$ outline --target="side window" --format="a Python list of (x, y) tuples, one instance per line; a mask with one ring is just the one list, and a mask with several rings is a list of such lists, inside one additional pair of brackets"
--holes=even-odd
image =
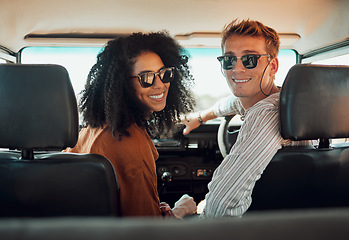
[(311, 63), (315, 64), (319, 64), (334, 65), (349, 65), (349, 54), (345, 54), (340, 56), (330, 58), (323, 60), (315, 61)]
[(16, 61), (16, 53), (6, 48), (7, 47), (0, 46), (0, 63), (15, 63)]

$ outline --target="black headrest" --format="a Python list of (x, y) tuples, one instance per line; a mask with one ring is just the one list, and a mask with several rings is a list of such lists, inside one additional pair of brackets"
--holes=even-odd
[(280, 112), (281, 134), (284, 139), (298, 140), (317, 139), (321, 138), (325, 139), (349, 137), (349, 67), (345, 66), (333, 66), (302, 64), (297, 64), (290, 69), (281, 90), (280, 97)]
[(30, 149), (61, 149), (75, 146), (78, 136), (78, 116), (76, 98), (66, 69), (61, 66), (55, 65), (19, 64), (0, 64), (0, 148)]

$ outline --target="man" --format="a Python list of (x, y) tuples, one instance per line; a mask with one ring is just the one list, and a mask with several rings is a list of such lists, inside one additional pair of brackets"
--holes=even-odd
[(208, 186), (209, 191), (206, 197), (206, 205), (201, 216), (203, 218), (208, 218), (230, 216), (242, 216), (250, 206), (253, 187), (276, 152), (283, 145), (298, 144), (282, 138), (279, 132), (278, 117), (279, 89), (275, 84), (274, 80), (279, 64), (277, 57), (280, 43), (278, 34), (275, 30), (257, 21), (245, 20), (239, 22), (235, 19), (223, 30), (222, 45), (223, 56), (218, 57), (229, 87), (235, 96), (220, 101), (210, 108), (197, 114), (191, 114), (188, 119), (181, 121), (187, 126), (182, 133), (187, 134), (202, 123), (208, 120), (225, 115), (239, 114), (244, 121), (242, 125), (236, 142), (227, 156), (215, 171), (211, 181)]

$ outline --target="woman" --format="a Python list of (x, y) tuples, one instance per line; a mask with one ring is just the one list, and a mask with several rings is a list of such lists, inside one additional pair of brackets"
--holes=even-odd
[(161, 211), (157, 188), (157, 182), (155, 161), (158, 157), (158, 153), (150, 137), (157, 137), (169, 131), (178, 120), (180, 115), (192, 111), (194, 104), (194, 99), (189, 89), (194, 79), (188, 70), (187, 57), (182, 55), (184, 51), (180, 45), (165, 32), (157, 32), (148, 34), (136, 33), (126, 37), (121, 37), (109, 42), (97, 58), (97, 63), (91, 68), (85, 88), (82, 92), (80, 107), (86, 126), (81, 130), (77, 146), (66, 151), (81, 153), (94, 153), (102, 155), (108, 158), (114, 166), (120, 186), (121, 212), (123, 216), (148, 216), (173, 215), (181, 217), (187, 214), (193, 214), (196, 210), (196, 205), (192, 198), (186, 195), (180, 199), (172, 211), (166, 203), (161, 203)]

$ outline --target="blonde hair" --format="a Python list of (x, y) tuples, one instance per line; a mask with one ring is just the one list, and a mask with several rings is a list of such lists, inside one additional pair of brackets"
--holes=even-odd
[(236, 19), (229, 24), (225, 26), (222, 35), (222, 39), (221, 46), (223, 51), (226, 40), (231, 36), (234, 35), (246, 36), (257, 37), (263, 37), (265, 40), (267, 53), (273, 58), (277, 57), (279, 50), (280, 42), (278, 33), (273, 29), (265, 25), (258, 21), (248, 20), (250, 19), (240, 21), (240, 22)]

